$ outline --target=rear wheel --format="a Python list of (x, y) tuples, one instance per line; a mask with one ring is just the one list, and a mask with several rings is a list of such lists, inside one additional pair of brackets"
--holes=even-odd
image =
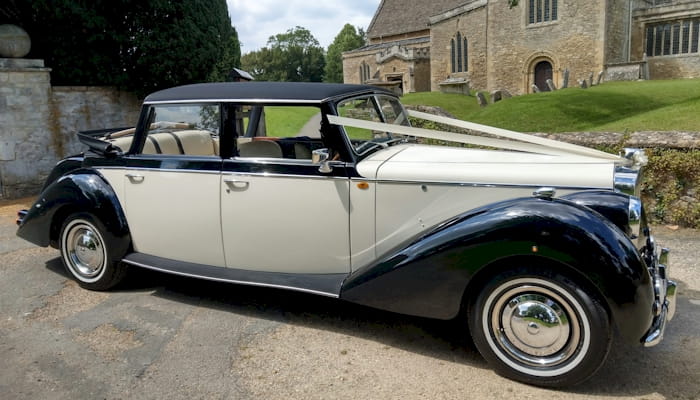
[(116, 242), (112, 235), (107, 231), (102, 223), (90, 214), (84, 213), (70, 215), (64, 223), (61, 230), (59, 244), (63, 263), (68, 273), (83, 287), (93, 290), (106, 290), (116, 285), (124, 278), (126, 271), (126, 266), (120, 262), (125, 253), (116, 251), (113, 247)]
[(469, 320), (470, 329), (475, 343), (480, 352), (497, 371), (504, 376), (530, 384), (552, 387), (571, 386), (582, 382), (594, 374), (603, 363), (609, 351), (612, 335), (608, 313), (594, 293), (588, 293), (583, 286), (566, 276), (548, 269), (538, 268), (523, 268), (498, 275), (489, 282), (472, 304)]

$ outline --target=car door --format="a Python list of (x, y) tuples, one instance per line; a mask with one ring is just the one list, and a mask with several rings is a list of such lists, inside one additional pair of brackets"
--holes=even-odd
[(221, 182), (221, 203), (222, 227), (226, 264), (230, 268), (259, 271), (314, 274), (347, 273), (350, 269), (349, 208), (349, 180), (345, 174), (344, 167), (336, 167), (333, 174), (321, 174), (311, 162), (301, 162), (289, 160), (238, 157), (224, 161)]
[(225, 267), (220, 224), (220, 184), (221, 162), (217, 147), (219, 118), (217, 105), (186, 105), (154, 106), (151, 115), (148, 134), (141, 151), (126, 157), (126, 167), (124, 179), (124, 196), (125, 210), (135, 251), (144, 254), (191, 263)]
[[(240, 138), (236, 146), (240, 154), (223, 161), (221, 181), (221, 218), (226, 265), (231, 268), (256, 271), (305, 274), (331, 274), (350, 273), (350, 237), (349, 233), (350, 201), (349, 189), (350, 181), (345, 163), (334, 161), (330, 172), (321, 172), (318, 165), (310, 160), (311, 150), (322, 145), (320, 139), (294, 134), (308, 129), (309, 123), (290, 128), (288, 123), (277, 129), (273, 115), (284, 116), (285, 122), (295, 112), (302, 113), (305, 109), (289, 107), (293, 110), (276, 108), (267, 111), (266, 137)], [(306, 109), (310, 121), (316, 113)], [(253, 128), (257, 135), (264, 129)]]

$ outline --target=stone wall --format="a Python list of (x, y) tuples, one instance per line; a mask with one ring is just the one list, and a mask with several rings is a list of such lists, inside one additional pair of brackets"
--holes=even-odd
[(611, 65), (606, 66), (604, 81), (635, 81), (641, 79), (645, 79), (645, 68), (646, 63), (642, 62), (638, 62), (634, 63), (627, 63)]
[[(431, 29), (431, 42), (433, 46), (431, 54), (431, 87), (433, 91), (440, 91), (440, 83), (450, 78), (463, 78), (469, 81), (472, 88), (483, 90), (487, 88), (487, 41), (486, 30), (487, 26), (484, 22), (487, 16), (486, 5), (476, 8), (472, 8), (460, 15), (441, 20), (433, 19)], [(459, 32), (468, 40), (468, 72), (452, 73), (451, 68), (451, 41)]]
[(614, 64), (625, 63), (629, 61), (631, 18), (630, 1), (612, 1), (608, 2), (606, 14), (606, 23), (607, 29), (605, 41), (605, 64)]
[(52, 101), (55, 111), (53, 123), (57, 124), (62, 142), (60, 144), (64, 156), (79, 153), (85, 148), (78, 140), (76, 133), (80, 131), (97, 129), (134, 126), (138, 120), (141, 102), (138, 98), (130, 93), (107, 87), (94, 87), (79, 86), (75, 87), (52, 87)]
[(679, 55), (673, 56), (653, 57), (648, 59), (649, 71), (650, 79), (667, 79), (690, 78), (695, 78), (700, 77), (700, 53), (689, 55)]
[[(561, 87), (564, 69), (570, 69), (570, 82), (586, 78), (592, 73), (596, 74), (604, 68), (606, 50), (603, 45), (606, 34), (613, 34), (616, 38), (624, 32), (606, 32), (606, 0), (559, 0), (558, 17), (556, 21), (528, 24), (527, 1), (521, 1), (520, 5), (511, 9), (503, 0), (491, 0), (487, 2), (473, 2), (471, 7), (465, 7), (462, 13), (449, 12), (431, 19), (432, 67), (432, 90), (439, 91), (439, 83), (449, 78), (466, 78), (475, 90), (489, 90), (505, 89), (514, 94), (528, 94), (534, 81), (534, 66), (542, 61), (551, 62), (553, 69), (553, 80), (557, 87)], [(461, 74), (451, 74), (451, 60), (450, 40), (460, 31), (469, 41), (469, 72)], [(619, 59), (622, 55), (610, 50), (610, 56)], [(622, 19), (617, 13), (610, 18)]]
[(50, 69), (45, 68), (42, 60), (10, 59), (0, 59), (0, 198), (13, 198), (37, 193), (57, 161), (69, 155), (83, 151), (76, 137), (77, 130), (97, 129), (118, 126), (131, 126), (136, 124), (141, 103), (135, 96), (109, 88), (73, 87), (50, 87)]
[(604, 46), (605, 34), (605, 9), (607, 0), (559, 0), (558, 17), (556, 21), (528, 24), (527, 3), (523, 0), (517, 8), (509, 9), (503, 0), (489, 1), (488, 34), (489, 45), (488, 60), (489, 65), (488, 78), (489, 84), (486, 90), (507, 89), (512, 93), (522, 94), (529, 93), (534, 82), (534, 66), (541, 61), (551, 62), (553, 69), (553, 80), (557, 87), (562, 86), (564, 68), (570, 70), (570, 83), (588, 77), (590, 73), (597, 73), (602, 70), (605, 62)]
[[(374, 46), (370, 46), (370, 50), (359, 50), (343, 53), (343, 77), (345, 83), (365, 83), (372, 84), (372, 81), (386, 82), (400, 80), (402, 84), (403, 93), (430, 91), (430, 48), (427, 37), (418, 43), (406, 45), (385, 44)], [(363, 63), (369, 66), (370, 81), (361, 82), (360, 68)]]

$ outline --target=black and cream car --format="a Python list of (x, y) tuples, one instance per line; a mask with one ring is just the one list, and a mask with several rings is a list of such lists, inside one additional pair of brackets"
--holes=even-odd
[[(674, 311), (676, 285), (667, 278), (667, 250), (657, 247), (647, 225), (638, 192), (643, 153), (631, 150), (623, 157), (564, 143), (417, 112), (407, 112), (393, 93), (373, 86), (260, 82), (197, 84), (163, 90), (147, 96), (136, 128), (82, 132), (78, 135), (89, 151), (59, 161), (33, 207), (20, 212), (18, 235), (38, 245), (58, 247), (67, 270), (85, 289), (107, 290), (120, 282), (129, 268), (142, 267), (196, 278), (301, 291), (415, 316), (463, 320), (480, 352), (502, 375), (541, 386), (564, 386), (579, 383), (593, 375), (605, 360), (616, 330), (622, 340), (649, 346), (659, 343)], [(482, 133), (470, 135), (410, 127), (409, 116)], [(428, 145), (456, 141), (460, 146)]]

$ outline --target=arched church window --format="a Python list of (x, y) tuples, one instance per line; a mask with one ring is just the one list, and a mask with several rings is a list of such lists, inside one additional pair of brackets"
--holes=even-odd
[(451, 39), (450, 45), (451, 51), (451, 69), (452, 73), (463, 72), (468, 72), (468, 42), (467, 38), (462, 36), (462, 34), (458, 32), (455, 37), (456, 38)]

